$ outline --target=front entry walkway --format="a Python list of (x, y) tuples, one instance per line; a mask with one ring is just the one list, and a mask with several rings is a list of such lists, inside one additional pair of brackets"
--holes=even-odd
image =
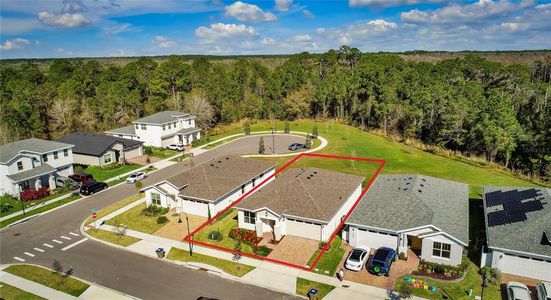
[(268, 257), (274, 259), (293, 264), (301, 266), (305, 266), (318, 247), (319, 243), (318, 241), (290, 235), (286, 235), (280, 241), (278, 245), (266, 244), (268, 247), (273, 249), (273, 250)]

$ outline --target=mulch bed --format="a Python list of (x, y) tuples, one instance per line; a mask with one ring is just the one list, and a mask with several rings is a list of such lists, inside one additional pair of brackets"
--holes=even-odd
[(262, 237), (258, 237), (256, 236), (256, 232), (251, 230), (246, 230), (238, 228), (235, 228), (230, 231), (229, 235), (230, 237), (235, 239), (237, 238), (244, 241), (248, 242), (255, 246), (256, 246), (261, 242), (263, 238)]

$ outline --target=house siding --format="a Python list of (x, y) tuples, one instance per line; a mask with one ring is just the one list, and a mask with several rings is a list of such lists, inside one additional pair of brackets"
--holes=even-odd
[(323, 241), (327, 241), (340, 224), (343, 217), (345, 217), (348, 212), (352, 209), (352, 207), (361, 194), (362, 186), (360, 184), (349, 197), (339, 210), (327, 225), (322, 228), (322, 232), (321, 239)]
[[(438, 235), (436, 236), (426, 237), (422, 239), (422, 247), (421, 258), (428, 262), (439, 263), (449, 265), (458, 265), (461, 263), (463, 254), (463, 246), (458, 244), (452, 240), (442, 235)], [(434, 242), (446, 243), (451, 245), (450, 259), (433, 256), (433, 248)]]

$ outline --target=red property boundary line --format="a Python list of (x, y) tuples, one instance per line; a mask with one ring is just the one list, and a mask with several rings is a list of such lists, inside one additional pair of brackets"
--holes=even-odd
[(336, 229), (331, 235), (326, 245), (322, 250), (312, 265), (308, 267), (294, 264), (257, 255), (248, 253), (240, 252), (241, 255), (265, 261), (267, 261), (308, 271), (312, 271), (319, 261), (324, 253), (327, 251), (339, 230), (343, 227), (345, 223), (376, 178), (386, 163), (386, 161), (381, 159), (354, 157), (332, 155), (311, 153), (301, 153), (289, 161), (272, 175), (268, 177), (248, 192), (243, 195), (229, 206), (204, 223), (184, 238), (183, 240), (189, 243), (199, 245), (232, 253), (236, 253), (235, 250), (199, 241), (194, 241), (193, 236), (198, 232), (215, 221), (218, 217), (241, 201), (246, 197), (260, 188), (271, 179), (286, 169), (291, 165), (303, 157), (336, 159), (362, 161), (374, 163), (378, 163), (379, 166), (366, 185), (352, 207), (341, 221)]

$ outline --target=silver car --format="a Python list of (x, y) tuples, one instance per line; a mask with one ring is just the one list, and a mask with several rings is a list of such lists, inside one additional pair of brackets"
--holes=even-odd
[(517, 282), (508, 282), (507, 285), (507, 296), (508, 300), (531, 300), (530, 292), (527, 286), (521, 283)]
[(549, 282), (540, 282), (536, 287), (537, 295), (537, 299), (540, 300), (551, 300), (551, 283)]
[(345, 262), (345, 267), (350, 270), (355, 271), (360, 271), (365, 264), (370, 254), (370, 248), (365, 246), (358, 246), (351, 251)]
[(134, 183), (141, 180), (145, 179), (146, 175), (144, 172), (136, 172), (132, 174), (126, 179), (127, 184), (128, 183)]

